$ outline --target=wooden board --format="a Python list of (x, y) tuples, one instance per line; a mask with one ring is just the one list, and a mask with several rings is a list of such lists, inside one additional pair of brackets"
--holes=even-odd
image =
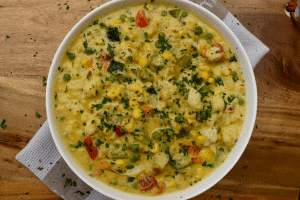
[[(254, 71), (257, 83), (258, 93), (258, 108), (256, 124), (258, 128), (255, 128), (248, 147), (237, 164), (222, 180), (209, 190), (193, 199), (228, 199), (291, 199), (295, 200), (299, 199), (300, 175), (300, 72), (300, 45), (299, 41), (300, 29), (293, 26), (290, 19), (285, 15), (283, 6), (287, 2), (279, 0), (228, 0), (221, 3), (240, 20), (243, 25), (271, 49), (270, 53), (262, 59)], [(46, 119), (45, 98), (45, 88), (43, 84), (43, 76), (47, 77), (50, 65), (58, 46), (69, 31), (79, 20), (94, 8), (108, 1), (106, 0), (76, 0), (68, 2), (69, 11), (64, 4), (68, 1), (54, 0), (43, 1), (35, 0), (11, 0), (0, 2), (0, 116), (0, 120), (6, 119), (7, 130), (0, 129), (0, 199), (7, 200), (14, 199), (37, 199), (50, 200), (61, 199), (51, 191), (25, 167), (15, 160), (15, 155), (23, 149)], [(41, 119), (36, 117), (36, 111), (42, 115)], [(6, 40), (6, 34), (10, 37)], [(243, 167), (247, 165), (247, 170)]]

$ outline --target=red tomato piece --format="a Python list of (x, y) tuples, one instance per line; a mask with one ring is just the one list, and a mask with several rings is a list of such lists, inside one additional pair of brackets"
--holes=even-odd
[(154, 109), (152, 107), (148, 106), (143, 106), (143, 108), (145, 115), (150, 115)]
[(99, 56), (100, 57), (106, 61), (110, 61), (113, 60), (114, 56), (110, 57), (109, 56), (107, 53), (100, 53)]
[[(122, 127), (123, 126), (119, 125), (117, 126), (115, 131), (118, 137), (122, 137), (123, 136), (122, 131)], [(128, 134), (128, 132), (125, 133)]]
[(145, 192), (151, 189), (157, 185), (157, 180), (152, 176), (147, 176), (146, 174), (146, 176), (139, 180), (138, 185), (139, 189), (141, 192)]
[(199, 157), (192, 158), (194, 163), (204, 163), (205, 161), (205, 159), (201, 156), (197, 156)]
[(95, 160), (98, 155), (98, 150), (96, 146), (95, 147), (91, 138), (91, 136), (89, 136), (84, 140), (84, 144), (89, 155), (92, 160)]
[(146, 16), (144, 11), (143, 10), (139, 10), (136, 16), (136, 26), (143, 28), (147, 27), (149, 24), (149, 22)]
[(158, 185), (154, 187), (154, 188), (152, 192), (154, 194), (158, 194), (156, 195), (161, 194), (165, 191), (166, 188), (166, 184), (165, 181), (161, 180), (158, 182)]
[(188, 153), (193, 156), (194, 156), (194, 157), (198, 155), (201, 149), (197, 146), (195, 145), (191, 147), (190, 146)]
[(230, 73), (231, 76), (233, 72), (232, 69), (229, 69)]
[(92, 58), (88, 61), (87, 66), (88, 68), (92, 68), (93, 62), (93, 58)]
[(153, 174), (154, 172), (153, 176), (155, 176), (161, 174), (163, 171), (161, 169), (154, 167), (153, 170)]

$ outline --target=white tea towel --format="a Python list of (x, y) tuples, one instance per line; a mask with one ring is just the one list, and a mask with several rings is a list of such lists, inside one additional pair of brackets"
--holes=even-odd
[[(75, 200), (80, 199), (90, 200), (99, 199), (111, 199), (92, 189), (76, 176), (64, 161), (56, 148), (50, 132), (48, 122), (46, 121), (29, 143), (16, 157), (16, 159), (29, 169), (53, 191), (59, 196), (65, 199)], [(241, 24), (223, 5), (214, 0), (191, 0), (194, 2), (199, 4), (212, 12), (227, 24), (236, 35), (241, 42), (247, 53), (250, 59), (252, 66), (255, 67), (265, 54), (269, 52), (269, 48), (267, 47), (253, 35), (244, 27)]]

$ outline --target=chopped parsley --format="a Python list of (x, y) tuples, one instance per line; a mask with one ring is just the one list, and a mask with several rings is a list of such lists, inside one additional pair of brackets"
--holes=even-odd
[(6, 119), (3, 119), (0, 126), (1, 126), (2, 129), (6, 129), (7, 125), (5, 125)]
[(40, 115), (37, 111), (35, 114), (37, 118), (41, 118), (43, 116), (41, 115)]

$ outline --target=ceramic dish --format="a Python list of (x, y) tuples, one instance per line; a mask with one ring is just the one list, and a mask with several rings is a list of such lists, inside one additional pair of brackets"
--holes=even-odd
[[(242, 154), (248, 143), (252, 133), (256, 116), (257, 104), (257, 97), (256, 84), (251, 65), (246, 53), (238, 39), (227, 26), (226, 24), (213, 14), (197, 4), (184, 0), (164, 0), (164, 2), (173, 4), (197, 14), (213, 25), (225, 38), (235, 50), (238, 59), (243, 71), (247, 93), (247, 108), (245, 122), (239, 139), (226, 161), (209, 176), (200, 182), (191, 187), (179, 192), (169, 194), (156, 197), (156, 199), (187, 199), (199, 195), (214, 185), (228, 173), (236, 163)], [(92, 11), (76, 24), (74, 28), (70, 31), (58, 48), (51, 66), (48, 78), (48, 85), (46, 95), (46, 104), (48, 121), (53, 139), (60, 153), (73, 172), (86, 183), (96, 190), (109, 197), (117, 199), (139, 199), (140, 197), (118, 191), (101, 183), (90, 177), (79, 167), (68, 153), (62, 142), (55, 124), (53, 108), (53, 89), (54, 81), (62, 56), (72, 39), (91, 21), (96, 17), (104, 15), (119, 8), (145, 2), (148, 2), (145, 0), (118, 0), (116, 1), (111, 1)]]

